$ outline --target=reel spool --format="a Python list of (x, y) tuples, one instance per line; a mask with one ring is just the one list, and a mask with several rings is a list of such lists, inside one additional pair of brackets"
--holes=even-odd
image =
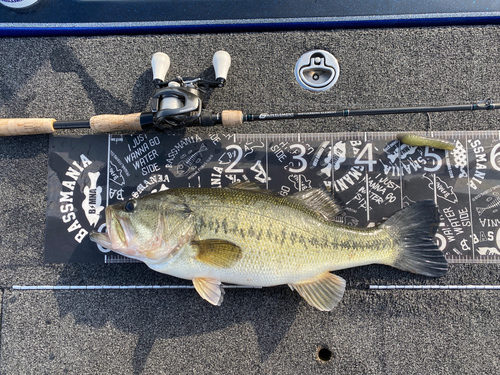
[(201, 78), (184, 78), (178, 77), (172, 81), (165, 82), (165, 77), (170, 65), (170, 60), (168, 56), (161, 52), (155, 53), (152, 58), (153, 81), (155, 88), (151, 101), (152, 122), (155, 127), (163, 130), (179, 128), (193, 125), (210, 126), (214, 124), (212, 112), (203, 110), (203, 92), (199, 87), (208, 88), (222, 88), (225, 84), (231, 61), (230, 55), (224, 51), (217, 51), (213, 57), (213, 64), (215, 72), (215, 80), (205, 80)]

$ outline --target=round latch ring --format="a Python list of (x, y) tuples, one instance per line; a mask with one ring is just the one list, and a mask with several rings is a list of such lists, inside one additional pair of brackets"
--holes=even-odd
[(327, 51), (321, 50), (313, 50), (302, 55), (297, 62), (295, 68), (295, 77), (299, 84), (304, 88), (309, 90), (318, 92), (327, 90), (335, 84), (338, 78), (340, 71), (337, 59)]

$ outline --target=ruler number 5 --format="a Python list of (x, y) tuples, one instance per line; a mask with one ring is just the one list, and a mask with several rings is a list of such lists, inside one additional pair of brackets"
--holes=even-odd
[(436, 165), (433, 167), (424, 167), (424, 170), (427, 172), (436, 172), (441, 168), (442, 164), (442, 160), (441, 156), (435, 153), (430, 152), (428, 146), (426, 146), (425, 149), (424, 156), (427, 157), (434, 158), (436, 161)]

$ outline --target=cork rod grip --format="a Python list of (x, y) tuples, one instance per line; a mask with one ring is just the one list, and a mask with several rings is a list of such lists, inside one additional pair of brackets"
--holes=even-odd
[(241, 111), (233, 110), (225, 110), (221, 112), (222, 121), (222, 125), (228, 127), (233, 126), (237, 126), (242, 125), (243, 121), (243, 114)]
[(57, 120), (48, 118), (14, 118), (10, 119), (0, 119), (0, 136), (17, 136), (24, 135), (45, 134), (54, 132), (53, 123)]
[(94, 130), (100, 132), (127, 131), (133, 131), (133, 132), (142, 130), (140, 119), (141, 113), (133, 113), (135, 114), (121, 115), (101, 115), (93, 116), (90, 120), (90, 127)]

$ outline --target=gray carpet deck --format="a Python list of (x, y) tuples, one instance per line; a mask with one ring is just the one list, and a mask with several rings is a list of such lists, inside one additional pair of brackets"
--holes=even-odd
[[(93, 374), (97, 373), (150, 374), (171, 373), (396, 374), (499, 373), (500, 367), (497, 312), (500, 304), (497, 291), (367, 291), (366, 284), (499, 284), (499, 265), (452, 265), (447, 277), (437, 280), (412, 275), (379, 265), (337, 272), (348, 281), (348, 290), (339, 307), (330, 313), (317, 312), (287, 287), (229, 290), (222, 307), (214, 307), (199, 298), (193, 290), (115, 291), (13, 291), (12, 285), (160, 285), (180, 282), (138, 264), (90, 265), (43, 265), (43, 250), (47, 183), (48, 135), (0, 138), (0, 284), (2, 291), (0, 366), (1, 374)], [(61, 120), (87, 119), (95, 114), (123, 114), (145, 110), (151, 90), (150, 57), (155, 51), (167, 52), (172, 62), (168, 77), (209, 74), (213, 52), (223, 48), (233, 57), (226, 87), (212, 94), (206, 106), (213, 110), (240, 109), (246, 112), (283, 112), (413, 105), (465, 104), (498, 97), (500, 90), (500, 27), (466, 27), (314, 31), (297, 32), (49, 38), (0, 38), (0, 117), (51, 117)], [(241, 133), (426, 130), (427, 116), (395, 115), (389, 116), (251, 123), (234, 130)], [(307, 92), (296, 83), (293, 71), (297, 58), (310, 49), (322, 49), (332, 52), (340, 63), (340, 77), (334, 88), (322, 93)], [(433, 130), (492, 130), (498, 128), (498, 112), (433, 113)], [(320, 346), (328, 346), (334, 355), (328, 363), (320, 363), (315, 356)], [(188, 129), (186, 134), (226, 131), (219, 127), (212, 129)], [(87, 134), (88, 130), (60, 133)]]

